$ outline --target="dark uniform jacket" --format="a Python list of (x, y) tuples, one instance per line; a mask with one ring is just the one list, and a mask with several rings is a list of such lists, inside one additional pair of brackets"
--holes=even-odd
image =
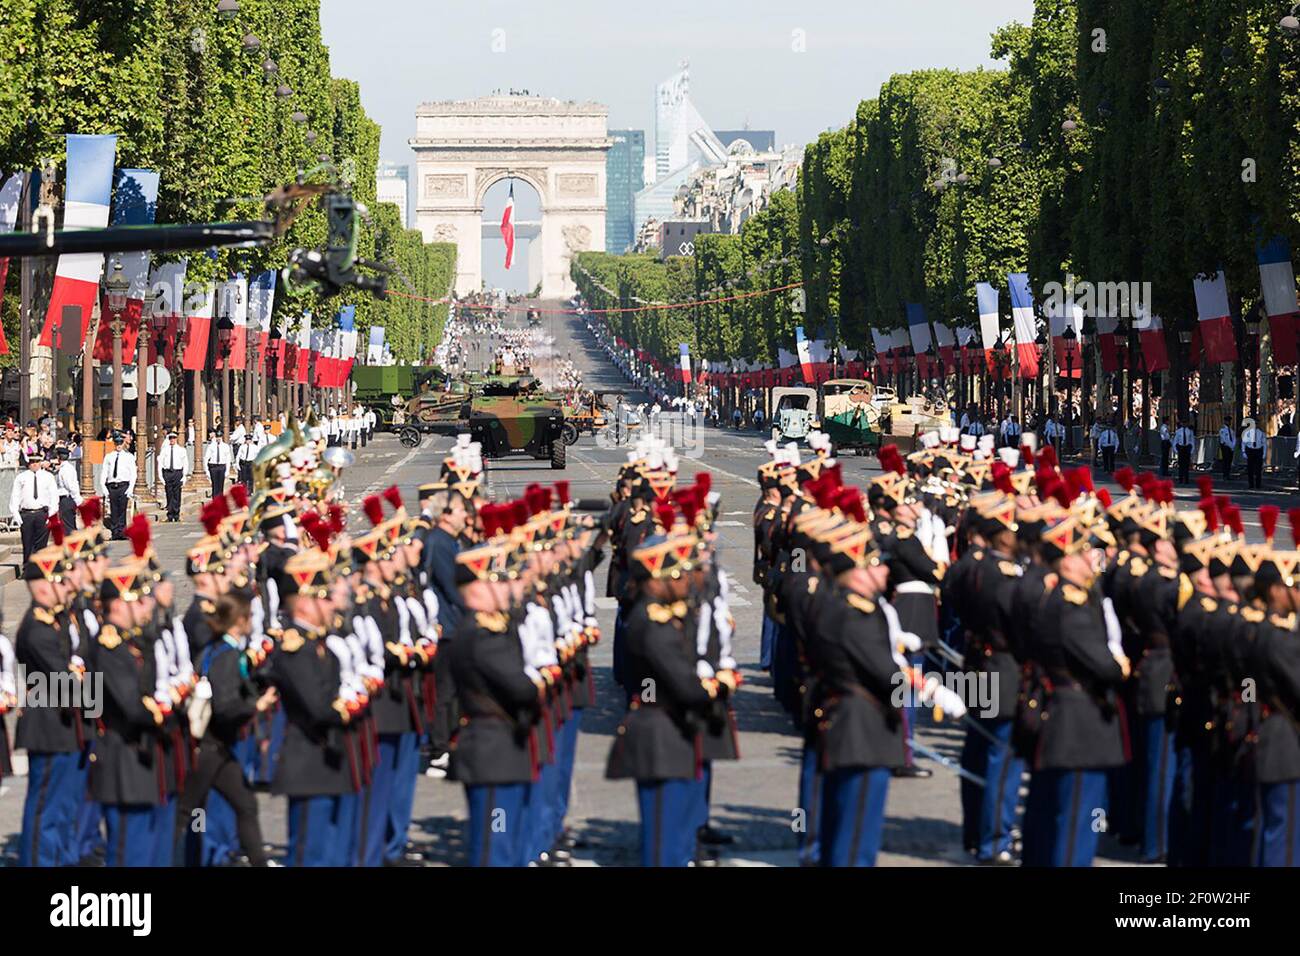
[(122, 634), (112, 625), (106, 624), (101, 628), (93, 654), (93, 669), (103, 677), (103, 713), (99, 720), (91, 776), (91, 792), (95, 800), (107, 804), (159, 805), (173, 785), (164, 751), (164, 729), (144, 701), (153, 697), (155, 686), (156, 666), (152, 647), (148, 647), (140, 634)]
[(820, 722), (820, 762), (823, 772), (849, 768), (899, 767), (905, 763), (903, 729), (899, 710), (891, 705), (898, 668), (891, 651), (888, 624), (878, 605), (860, 595), (839, 591), (834, 596), (835, 613), (827, 617), (827, 632), (818, 643), (821, 667), (823, 703), (814, 714)]
[(271, 675), (286, 716), (285, 734), (272, 784), (272, 792), (293, 797), (340, 795), (356, 790), (355, 768), (351, 762), (343, 712), (335, 705), (340, 691), (340, 667), (338, 659), (325, 646), (323, 634), (296, 624), (286, 628), (272, 657)]
[(451, 645), (450, 659), (460, 712), (459, 724), (451, 743), (450, 776), (468, 785), (527, 783), (537, 779), (539, 769), (536, 728), (539, 712), (539, 690), (526, 673), (521, 645), (505, 614), (497, 612), (466, 612)]
[(196, 594), (183, 617), (183, 624), (189, 645), (191, 661), (197, 662), (205, 648), (213, 641), (215, 636), (212, 631), (208, 618), (216, 609), (210, 596)]
[[(15, 640), (15, 661), (24, 668), (29, 680), (38, 674), (54, 690), (63, 675), (70, 675), (71, 643), (65, 623), (49, 610), (33, 605), (22, 618)], [(79, 751), (82, 745), (81, 714), (73, 708), (51, 706), (57, 701), (48, 701), (44, 707), (24, 707), (18, 720), (15, 747), (39, 753), (67, 753)]]
[(627, 684), (633, 695), (629, 710), (618, 728), (607, 766), (607, 778), (646, 781), (696, 778), (702, 769), (701, 733), (713, 700), (697, 675), (694, 632), (688, 633), (689, 610), (684, 602), (662, 604), (642, 598), (629, 610), (624, 663)]
[(1064, 581), (1051, 592), (1045, 611), (1043, 628), (1029, 653), (1051, 683), (1034, 763), (1035, 769), (1094, 769), (1119, 766), (1128, 759), (1121, 712), (1116, 705), (1116, 691), (1123, 679), (1123, 671), (1107, 647), (1107, 633), (1099, 596)]
[(1258, 782), (1265, 785), (1300, 779), (1300, 637), (1296, 632), (1295, 614), (1283, 616), (1272, 614), (1258, 625), (1250, 659), (1252, 673), (1258, 675), (1258, 697), (1261, 707), (1261, 722), (1259, 726), (1255, 765)]
[(1013, 603), (1023, 577), (1023, 566), (994, 551), (987, 551), (984, 559), (978, 562), (970, 572), (968, 596), (962, 610), (963, 621), (968, 621), (970, 639), (966, 651), (966, 668), (979, 673), (987, 673), (996, 678), (996, 696), (993, 706), (998, 719), (1012, 719), (1017, 705), (1022, 664), (1016, 648), (1017, 634), (1013, 609)]
[(370, 705), (378, 733), (386, 735), (419, 732), (422, 727), (417, 670), (409, 664), (403, 665), (386, 645), (400, 641), (400, 614), (394, 602), (403, 598), (393, 590), (386, 597), (376, 592), (372, 597), (368, 609), (376, 622), (384, 642), (384, 683), (371, 697)]

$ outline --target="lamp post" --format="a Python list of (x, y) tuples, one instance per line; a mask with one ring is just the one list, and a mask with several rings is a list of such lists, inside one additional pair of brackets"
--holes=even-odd
[(147, 468), (147, 452), (151, 449), (156, 449), (156, 435), (150, 419), (147, 380), (149, 337), (144, 326), (144, 317), (154, 318), (152, 311), (153, 293), (146, 290), (137, 338), (136, 375), (137, 386), (136, 433), (135, 451), (137, 462), (136, 496), (156, 502), (153, 491), (153, 476), (157, 472)]
[(222, 432), (223, 440), (228, 440), (230, 425), (230, 378), (228, 364), (231, 347), (231, 341), (234, 330), (234, 324), (228, 315), (223, 315), (217, 325), (217, 346), (220, 359), (219, 367), (221, 378), (221, 398)]
[(128, 305), (129, 283), (123, 272), (120, 258), (114, 260), (112, 271), (105, 283), (105, 297), (111, 318), (111, 328), (113, 339), (112, 355), (113, 363), (112, 398), (112, 427), (121, 428), (123, 423), (122, 398), (122, 378), (123, 356), (122, 347), (123, 315)]
[[(1067, 367), (1067, 379), (1066, 414), (1061, 417), (1068, 419), (1069, 412), (1073, 407), (1073, 368), (1075, 352), (1075, 344), (1078, 337), (1071, 322), (1069, 323), (1063, 333), (1062, 337), (1065, 342), (1065, 355)], [(1067, 452), (1073, 452), (1073, 424), (1067, 426), (1066, 447)]]

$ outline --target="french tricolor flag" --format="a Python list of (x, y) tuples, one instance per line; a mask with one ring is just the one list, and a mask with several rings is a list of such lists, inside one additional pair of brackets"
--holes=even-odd
[(691, 384), (692, 379), (690, 354), (688, 343), (680, 343), (679, 347), (681, 380), (683, 384), (687, 385)]
[(930, 377), (928, 353), (932, 338), (924, 306), (917, 303), (905, 303), (905, 309), (911, 346), (915, 356), (919, 372), (922, 378)]
[(1102, 370), (1107, 373), (1118, 372), (1126, 363), (1126, 350), (1121, 348), (1121, 342), (1118, 332), (1119, 320), (1116, 316), (1098, 314), (1095, 318), (1098, 345), (1100, 350)]
[[(0, 234), (12, 233), (16, 227), (22, 194), (28, 178), (28, 173), (13, 173), (0, 187)], [(3, 302), (4, 291), (9, 265), (9, 258), (4, 256), (0, 260), (0, 306)], [(9, 354), (9, 348), (3, 332), (4, 327), (0, 326), (0, 355)]]
[(795, 330), (796, 342), (796, 351), (805, 383), (814, 383), (816, 379), (816, 372), (810, 342), (806, 337), (802, 326), (797, 326)]
[(296, 365), (294, 371), (294, 380), (300, 384), (308, 384), (312, 354), (312, 333), (311, 329), (312, 319), (311, 312), (306, 312), (302, 317), (296, 343)]
[(1000, 343), (1001, 334), (999, 316), (999, 291), (988, 282), (979, 282), (976, 288), (980, 327), (981, 341), (984, 350), (986, 363), (989, 370), (993, 371), (995, 367), (993, 356)]
[(1013, 325), (1020, 369), (1020, 376), (1023, 380), (1036, 378), (1038, 374), (1038, 349), (1036, 343), (1037, 336), (1033, 297), (1030, 287), (1028, 275), (1024, 273), (1008, 274), (1008, 280), (1012, 303)]
[(258, 339), (258, 354), (262, 369), (266, 369), (269, 358), (268, 351), (277, 274), (276, 270), (268, 270), (257, 274), (249, 285), (248, 292), (248, 331), (250, 336), (256, 335)]
[(347, 305), (340, 308), (339, 315), (339, 366), (336, 376), (336, 386), (341, 387), (348, 381), (355, 361), (357, 345), (357, 333), (355, 329), (355, 305)]
[(151, 365), (161, 363), (170, 369), (175, 363), (175, 349), (183, 306), (182, 298), (187, 268), (187, 260), (173, 263), (165, 263), (155, 267), (150, 277), (150, 286), (154, 294), (152, 309), (154, 315), (164, 320), (164, 332), (162, 338), (163, 355), (160, 360), (158, 353), (158, 337), (150, 335), (148, 360)]
[(1139, 313), (1136, 324), (1139, 332), (1139, 340), (1147, 373), (1150, 374), (1170, 368), (1162, 318), (1158, 316), (1146, 316)]
[[(1075, 379), (1082, 376), (1081, 346), (1083, 342), (1083, 311), (1081, 307), (1064, 302), (1061, 308), (1049, 316), (1050, 333), (1053, 339), (1054, 360), (1058, 374), (1070, 373)], [(1075, 334), (1073, 342), (1066, 338), (1064, 332), (1071, 327)]]
[[(155, 219), (160, 174), (148, 170), (126, 169), (118, 171), (110, 225), (115, 226), (136, 226), (152, 224)], [(124, 278), (129, 284), (127, 307), (123, 317), (122, 350), (128, 362), (136, 350), (149, 276), (150, 256), (148, 251), (115, 253), (108, 260), (110, 270), (114, 263), (120, 261)], [(101, 321), (94, 346), (94, 358), (102, 363), (112, 362), (113, 344), (111, 321)], [(101, 308), (101, 315), (108, 317), (106, 302)], [(83, 321), (83, 329), (89, 325)]]
[(1288, 241), (1285, 237), (1276, 237), (1267, 243), (1259, 245), (1257, 252), (1265, 309), (1268, 316), (1274, 363), (1281, 366), (1296, 364), (1300, 359), (1297, 347), (1297, 321), (1300, 317), (1294, 272)]
[[(115, 135), (86, 135), (68, 134), (67, 139), (67, 161), (63, 229), (86, 229), (103, 228), (108, 225), (117, 139)], [(65, 306), (81, 307), (83, 341), (97, 296), (104, 262), (102, 252), (59, 256), (51, 298), (39, 342), (43, 346), (52, 346), (54, 324), (61, 320)]]
[(1201, 340), (1205, 362), (1215, 364), (1236, 361), (1237, 354), (1225, 275), (1220, 271), (1207, 278), (1195, 278), (1194, 285)]
[(219, 285), (217, 289), (218, 316), (228, 318), (232, 324), (228, 354), (223, 364), (222, 356), (217, 354), (216, 368), (220, 370), (243, 370), (246, 363), (246, 340), (249, 310), (247, 281), (242, 273), (232, 279)]
[(505, 269), (509, 270), (512, 266), (515, 241), (515, 229), (513, 219), (514, 207), (513, 182), (511, 182), (508, 196), (500, 226), (501, 233), (505, 246)]
[(934, 333), (937, 347), (943, 364), (944, 374), (955, 372), (955, 352), (956, 340), (952, 329), (956, 323), (956, 319), (953, 326), (937, 321), (933, 323)]
[(185, 313), (185, 340), (182, 356), (182, 365), (185, 370), (202, 371), (208, 367), (208, 349), (209, 335), (214, 313), (216, 300), (216, 291), (214, 286), (210, 284), (205, 287), (191, 293), (184, 303)]

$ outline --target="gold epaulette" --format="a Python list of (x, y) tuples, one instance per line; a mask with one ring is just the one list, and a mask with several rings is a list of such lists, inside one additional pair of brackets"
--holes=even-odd
[(1126, 566), (1131, 556), (1131, 553), (1127, 551), (1121, 551), (1117, 557), (1117, 564), (1120, 568)]
[(1063, 599), (1072, 604), (1080, 606), (1084, 605), (1088, 603), (1088, 592), (1081, 588), (1068, 582), (1062, 585), (1061, 591)]
[(772, 508), (763, 516), (763, 520), (771, 520), (776, 517), (776, 509)]
[(676, 618), (684, 618), (688, 611), (685, 601), (678, 601), (671, 604), (663, 604), (652, 602), (647, 605), (647, 614), (654, 623), (661, 624), (667, 623)]
[(50, 626), (54, 626), (56, 622), (56, 617), (54, 613), (47, 609), (42, 607), (33, 607), (33, 616), (40, 622)]
[(1178, 572), (1174, 569), (1163, 566), (1157, 567), (1157, 573), (1164, 578), (1171, 580), (1178, 577)]
[(913, 530), (909, 527), (898, 525), (900, 526), (895, 526), (893, 533), (895, 537), (901, 540), (905, 540), (909, 538), (913, 535)]
[(1180, 612), (1183, 609), (1194, 594), (1194, 587), (1188, 575), (1184, 574), (1179, 574), (1179, 592), (1177, 604), (1177, 608)]
[(114, 625), (106, 624), (100, 630), (98, 636), (99, 643), (107, 650), (113, 650), (122, 644), (122, 637)]
[(504, 633), (508, 626), (508, 618), (500, 612), (476, 612), (475, 621), (480, 628), (495, 633)]
[(279, 646), (280, 650), (286, 653), (296, 653), (305, 645), (306, 641), (296, 629), (292, 628), (287, 628), (282, 633), (279, 642)]
[(629, 519), (631, 523), (638, 524), (645, 520), (647, 512), (643, 511), (637, 511), (631, 515)]
[(1208, 613), (1214, 612), (1218, 608), (1218, 604), (1215, 600), (1205, 596), (1202, 596), (1200, 603), (1203, 610)]
[(1263, 622), (1266, 617), (1265, 613), (1258, 609), (1250, 607), (1244, 607), (1240, 609), (1240, 616), (1250, 623), (1257, 624)]
[(205, 614), (212, 615), (216, 610), (216, 605), (211, 601), (205, 598), (200, 600), (199, 606), (201, 611)]
[(1013, 577), (1018, 577), (1023, 575), (1023, 568), (1019, 565), (1013, 562), (1005, 560), (999, 560), (998, 565), (999, 570), (1004, 576)]
[(1140, 577), (1148, 572), (1151, 567), (1139, 556), (1134, 556), (1129, 565), (1129, 569), (1131, 574), (1136, 577)]
[(851, 593), (847, 595), (847, 602), (853, 607), (865, 614), (870, 614), (876, 611), (877, 605), (872, 601), (858, 594)]
[(1297, 617), (1294, 611), (1285, 616), (1275, 614), (1270, 615), (1270, 622), (1275, 626), (1284, 630), (1295, 630), (1297, 622)]

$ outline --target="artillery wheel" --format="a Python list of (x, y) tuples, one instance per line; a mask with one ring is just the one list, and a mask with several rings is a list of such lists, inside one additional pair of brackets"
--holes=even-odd
[(407, 425), (402, 428), (399, 434), (399, 440), (403, 447), (410, 448), (415, 448), (419, 446), (421, 442), (421, 435), (419, 430), (415, 426)]
[(579, 430), (576, 424), (571, 421), (565, 421), (562, 427), (562, 440), (564, 445), (573, 445), (578, 441), (579, 435)]
[(562, 442), (556, 442), (552, 444), (551, 467), (554, 470), (561, 470), (566, 468), (566, 445)]

